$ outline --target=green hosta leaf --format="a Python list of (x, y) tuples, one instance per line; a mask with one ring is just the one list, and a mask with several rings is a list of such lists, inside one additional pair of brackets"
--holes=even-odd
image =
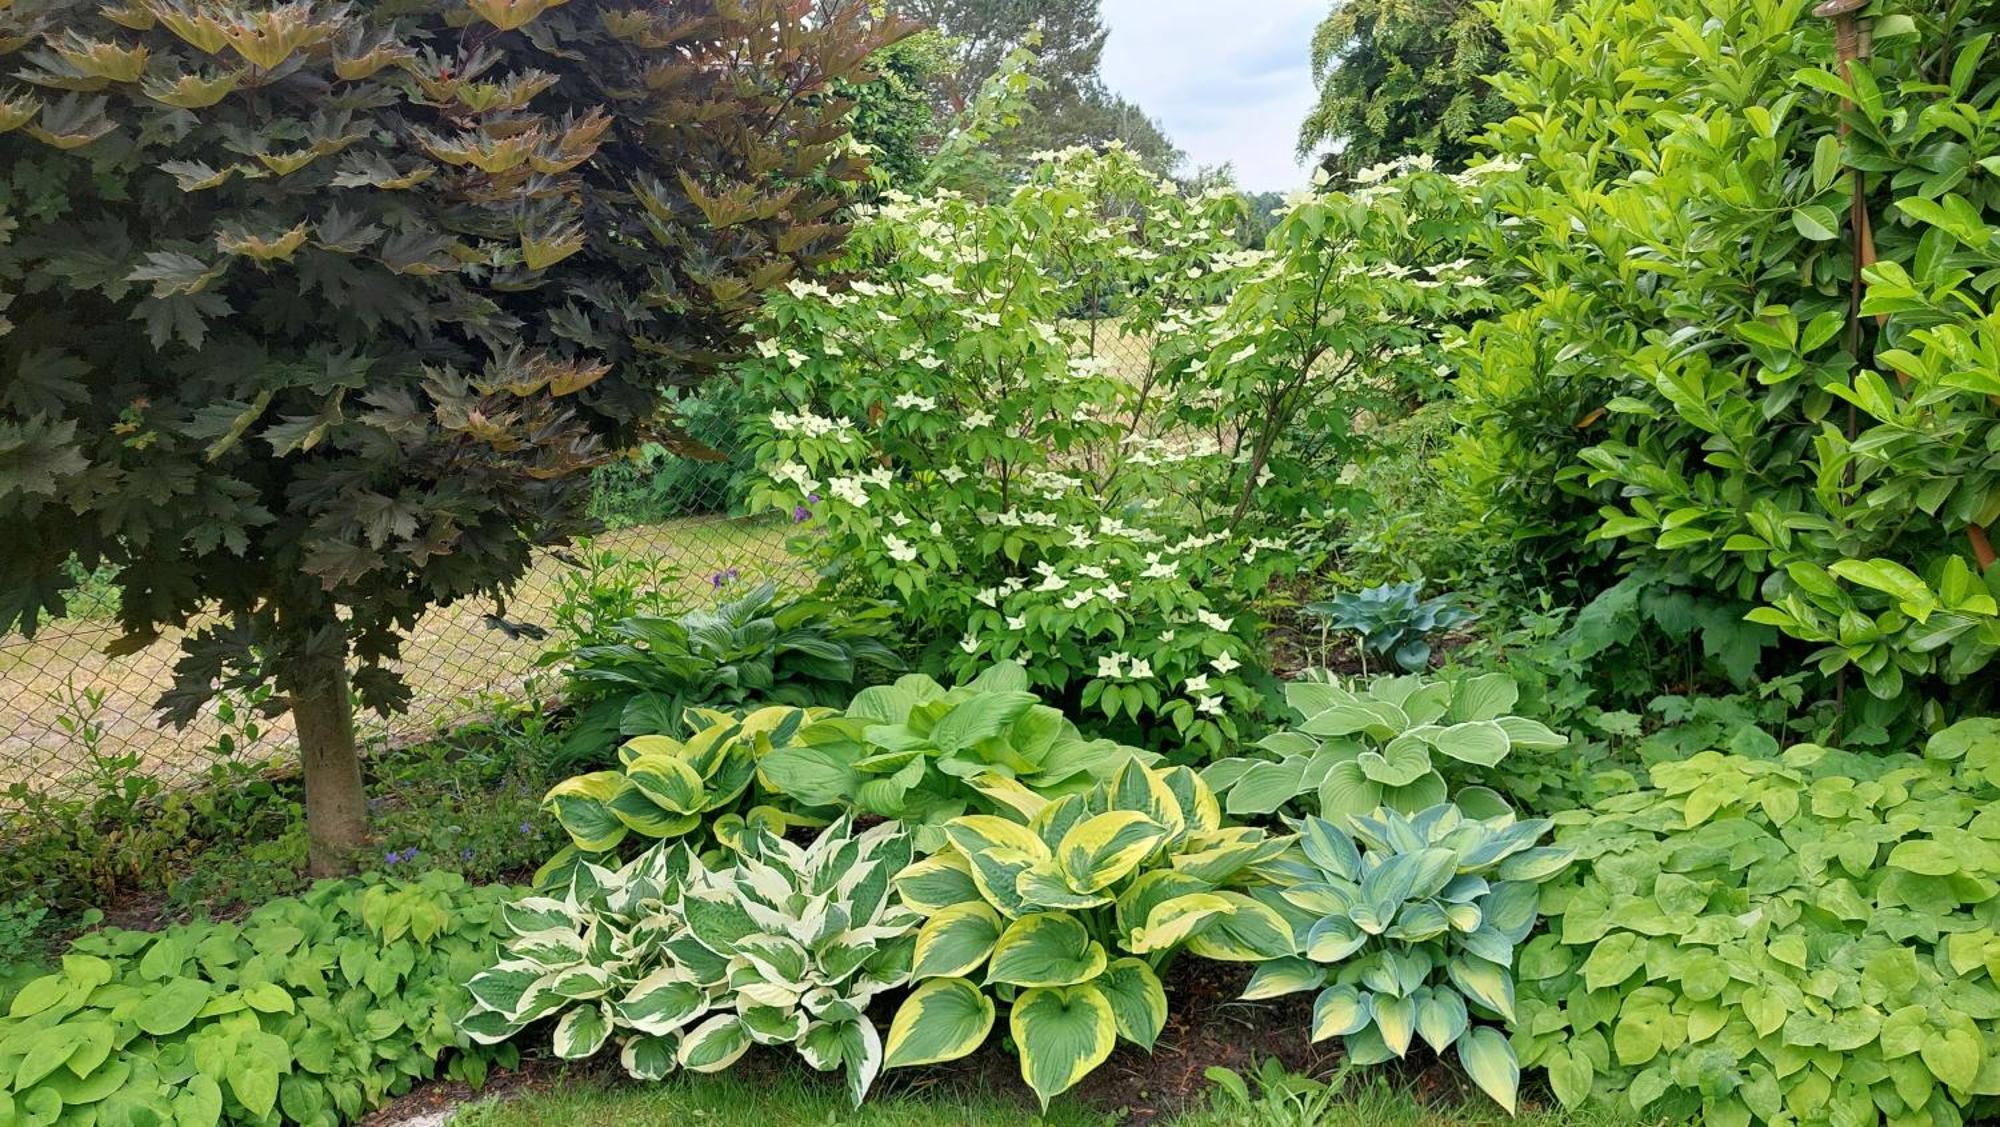
[(1115, 1046), (1117, 1029), (1115, 1012), (1109, 999), (1093, 984), (1027, 989), (1013, 1004), (1009, 1026), (1021, 1058), (1022, 1075), (1046, 1109), (1049, 1100), (1075, 1084), (1107, 1059)]
[(1459, 1043), (1458, 1056), (1467, 1073), (1481, 1089), (1511, 1114), (1516, 1113), (1519, 1082), (1519, 1065), (1513, 1049), (1505, 1035), (1490, 1027), (1478, 1027), (1471, 1030)]
[(980, 900), (980, 891), (973, 879), (971, 867), (964, 856), (954, 851), (947, 851), (911, 864), (896, 876), (894, 883), (904, 903), (920, 912), (933, 913), (954, 905)]
[(1268, 905), (1241, 893), (1225, 892), (1218, 894), (1233, 910), (1217, 914), (1188, 940), (1187, 949), (1196, 955), (1220, 961), (1258, 962), (1296, 954), (1296, 940), (1288, 922)]
[(1415, 1031), (1416, 1007), (1413, 998), (1396, 996), (1377, 992), (1370, 998), (1370, 1007), (1377, 1033), (1392, 1053), (1399, 1057), (1406, 1055)]
[(1465, 1032), (1469, 1025), (1469, 1015), (1463, 999), (1455, 992), (1447, 988), (1440, 987), (1416, 992), (1415, 1030), (1435, 1052), (1441, 1054)]
[(1371, 750), (1360, 753), (1353, 762), (1367, 779), (1386, 788), (1406, 786), (1418, 780), (1431, 770), (1431, 762), (1426, 739), (1414, 734), (1405, 734), (1391, 741), (1379, 752)]
[(962, 978), (931, 979), (919, 984), (899, 1008), (891, 1024), (886, 1044), (886, 1065), (891, 1068), (921, 1065), (957, 1059), (973, 1052), (988, 1036), (996, 1018), (994, 1003), (973, 984)]
[(622, 1024), (642, 1033), (661, 1036), (676, 1032), (707, 1007), (707, 992), (693, 980), (689, 972), (678, 966), (667, 966), (655, 971), (634, 985), (622, 1000), (616, 1003), (617, 1014)]
[(678, 1051), (678, 1060), (683, 1067), (696, 1072), (715, 1072), (728, 1068), (748, 1050), (752, 1043), (750, 1031), (735, 1014), (717, 1014), (700, 1023), (684, 1036)]
[(1499, 722), (1491, 720), (1474, 720), (1426, 733), (1424, 737), (1439, 753), (1459, 761), (1485, 767), (1494, 767), (1509, 753), (1510, 743), (1508, 732)]
[(1103, 993), (1112, 1007), (1118, 1035), (1150, 1051), (1164, 1027), (1168, 1014), (1168, 1005), (1162, 984), (1151, 968), (1142, 959), (1123, 958), (1110, 962), (1103, 974), (1092, 983)]
[(969, 863), (971, 875), (982, 896), (1005, 916), (1015, 918), (1030, 910), (1017, 890), (1019, 876), (1033, 865), (1053, 865), (1053, 858), (1047, 846), (1024, 826), (995, 816), (973, 815), (955, 819), (944, 827), (945, 835), (954, 847)]
[(1505, 966), (1472, 956), (1451, 958), (1447, 965), (1447, 973), (1452, 983), (1467, 999), (1484, 1007), (1508, 1021), (1515, 1020), (1513, 978)]
[(558, 1057), (568, 1060), (580, 1060), (594, 1055), (603, 1045), (608, 1038), (612, 1028), (612, 1015), (610, 1005), (601, 1002), (573, 1007), (564, 1014), (557, 1024), (554, 1035), (554, 1052)]
[(647, 1081), (660, 1081), (671, 1073), (675, 1065), (676, 1040), (668, 1036), (636, 1036), (626, 1040), (621, 1049), (620, 1061), (627, 1074), (636, 1079)]
[(625, 774), (628, 783), (666, 811), (680, 815), (696, 814), (704, 808), (706, 795), (703, 776), (685, 760), (675, 754), (640, 754), (626, 764)]
[(1309, 959), (1296, 957), (1284, 957), (1259, 964), (1240, 997), (1246, 1000), (1261, 1000), (1316, 988), (1324, 984), (1327, 977), (1326, 968)]
[(1068, 914), (1053, 912), (1030, 914), (1017, 919), (1002, 933), (994, 946), (987, 981), (1029, 987), (1067, 986), (1093, 979), (1104, 971), (1108, 960), (1102, 945), (1092, 940), (1084, 925)]
[[(1304, 786), (1308, 760), (1302, 756), (1293, 756), (1278, 762), (1262, 761), (1246, 761), (1240, 773), (1228, 787), (1226, 809), (1229, 814), (1238, 818), (1271, 814), (1299, 795)], [(1204, 772), (1204, 779), (1215, 786), (1215, 781)]]
[(1127, 945), (1134, 953), (1149, 954), (1171, 950), (1181, 945), (1216, 919), (1237, 911), (1237, 901), (1218, 893), (1210, 892), (1194, 892), (1170, 898), (1153, 906), (1143, 925), (1130, 931)]
[(936, 911), (917, 933), (912, 968), (912, 978), (959, 977), (972, 973), (993, 953), (1003, 925), (1002, 917), (982, 900), (970, 903), (958, 904)]
[(544, 805), (551, 810), (579, 849), (588, 852), (605, 852), (616, 846), (627, 834), (627, 826), (611, 809), (610, 804), (624, 784), (624, 775), (617, 771), (606, 771), (566, 778), (550, 790), (544, 800)]
[(1149, 855), (1167, 834), (1167, 829), (1136, 811), (1116, 810), (1081, 821), (1064, 834), (1056, 851), (1056, 859), (1072, 888), (1080, 892), (1097, 892), (1126, 877)]
[(1369, 1026), (1372, 1020), (1372, 1011), (1369, 999), (1351, 984), (1337, 984), (1326, 988), (1315, 999), (1311, 1032), (1312, 1040), (1317, 1041), (1339, 1036), (1350, 1036)]

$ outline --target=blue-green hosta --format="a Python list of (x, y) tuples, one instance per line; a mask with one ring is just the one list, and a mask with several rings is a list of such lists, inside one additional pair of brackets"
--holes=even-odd
[(992, 812), (1011, 799), (995, 796), (1080, 792), (1109, 777), (1131, 758), (1153, 762), (1158, 756), (1109, 741), (1085, 739), (1063, 714), (1028, 691), (1029, 676), (1019, 664), (1001, 661), (967, 683), (948, 690), (929, 677), (915, 674), (858, 693), (844, 716), (818, 721), (760, 760), (759, 775), (767, 787), (806, 807), (838, 807), (916, 824), (920, 849), (933, 850), (944, 842), (940, 826), (965, 812)]
[[(573, 840), (573, 848), (557, 855), (544, 872), (562, 873), (578, 854), (602, 854), (614, 849), (630, 835), (666, 839), (680, 837), (708, 825), (727, 836), (742, 818), (731, 816), (752, 788), (760, 758), (791, 743), (819, 718), (833, 714), (829, 710), (771, 706), (740, 716), (708, 709), (687, 709), (691, 734), (683, 739), (662, 735), (643, 735), (627, 741), (619, 751), (621, 768), (573, 776), (554, 785), (544, 802)], [(765, 828), (780, 829), (795, 825), (822, 825), (826, 822), (782, 812), (773, 806), (759, 805), (747, 811), (749, 821)]]
[(1154, 968), (1178, 948), (1211, 958), (1253, 962), (1293, 952), (1293, 938), (1269, 888), (1238, 891), (1284, 850), (1287, 840), (1254, 828), (1224, 827), (1215, 797), (1188, 768), (1154, 769), (1130, 760), (1112, 779), (1085, 792), (1042, 801), (1022, 792), (1019, 808), (1002, 815), (967, 815), (945, 824), (946, 848), (906, 869), (895, 881), (904, 901), (929, 917), (916, 937), (912, 976), (919, 984), (892, 1021), (886, 1048), (889, 1067), (919, 1065), (963, 1057), (983, 1043), (996, 1020), (996, 998), (1011, 1005), (1009, 1025), (1026, 1081), (1045, 1104), (1105, 1061), (1120, 1037), (1150, 1049), (1167, 1019), (1166, 997)]
[(576, 866), (562, 895), (529, 898), (507, 908), (506, 921), (514, 935), (502, 960), (468, 984), (477, 1006), (463, 1027), (482, 1044), (508, 1039), (536, 1021), (555, 1017), (554, 1050), (563, 1059), (589, 1058), (615, 1038), (625, 1069), (639, 1079), (658, 1079), (676, 1067), (705, 1072), (728, 1068), (753, 1044), (791, 1045), (820, 1071), (844, 1068), (851, 1096), (859, 1104), (882, 1065), (882, 1040), (864, 1012), (873, 997), (908, 980), (918, 915), (895, 899), (892, 879), (913, 857), (909, 836), (891, 822), (856, 835), (841, 821), (804, 848), (758, 828), (731, 837), (731, 865), (708, 867), (687, 845), (662, 843), (615, 872), (587, 862)]
[(1557, 816), (1559, 841), (1574, 847), (1582, 862), (1544, 896), (1551, 929), (1521, 951), (1519, 1018), (1514, 1041), (1524, 1063), (1544, 1067), (1561, 1102), (1612, 1101), (1637, 1117), (1681, 1116), (1712, 1124), (1954, 1126), (1989, 1112), (2000, 1093), (2000, 897), (2000, 722), (1976, 719), (1933, 736), (1924, 755), (1858, 755), (1802, 744), (1771, 758), (1706, 753), (1651, 768), (1653, 787)]
[(1410, 675), (1346, 683), (1318, 670), (1286, 685), (1287, 704), (1304, 719), (1295, 728), (1267, 735), (1256, 745), (1269, 756), (1229, 758), (1215, 762), (1203, 771), (1203, 778), (1225, 798), (1227, 813), (1238, 817), (1271, 814), (1297, 802), (1330, 819), (1367, 815), (1381, 806), (1410, 813), (1451, 800), (1469, 814), (1488, 818), (1509, 812), (1498, 793), (1484, 786), (1449, 787), (1444, 770), (1456, 763), (1490, 770), (1516, 748), (1559, 748), (1568, 740), (1541, 723), (1509, 714), (1518, 699), (1518, 685), (1504, 673), (1434, 679)]
[(1243, 996), (1252, 1000), (1317, 989), (1311, 1038), (1342, 1037), (1349, 1061), (1360, 1066), (1405, 1056), (1417, 1036), (1441, 1055), (1454, 1045), (1462, 1065), (1479, 1086), (1511, 1112), (1515, 1110), (1520, 1069), (1505, 1034), (1474, 1019), (1511, 1022), (1516, 1014), (1511, 965), (1537, 919), (1538, 886), (1569, 863), (1568, 851), (1536, 845), (1551, 823), (1545, 820), (1474, 819), (1443, 803), (1408, 817), (1388, 810), (1350, 820), (1353, 833), (1320, 816), (1302, 820), (1296, 848), (1275, 866), (1299, 953), (1265, 962), (1254, 974)]

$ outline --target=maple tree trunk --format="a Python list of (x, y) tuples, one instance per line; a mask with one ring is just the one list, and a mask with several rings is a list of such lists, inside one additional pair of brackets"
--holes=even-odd
[(337, 653), (300, 655), (284, 679), (300, 744), (305, 788), (310, 875), (317, 877), (342, 875), (349, 872), (366, 839), (366, 800), (357, 747), (344, 657)]

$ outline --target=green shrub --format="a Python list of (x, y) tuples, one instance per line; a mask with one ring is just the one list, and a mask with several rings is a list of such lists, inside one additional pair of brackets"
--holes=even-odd
[(513, 1065), (513, 1048), (477, 1049), (454, 1026), (472, 1004), (463, 984), (492, 961), (500, 941), (500, 906), (513, 892), (503, 887), (474, 888), (452, 874), (432, 873), (412, 882), (388, 879), (323, 882), (300, 897), (271, 901), (239, 923), (196, 923), (154, 933), (105, 929), (73, 942), (59, 971), (27, 983), (14, 997), (0, 1030), (0, 1121), (199, 1124), (292, 1122), (327, 1127), (350, 1121), (444, 1065), (444, 1075), (478, 1085), (491, 1064)]
[(1443, 768), (1455, 762), (1491, 771), (1515, 748), (1556, 749), (1568, 740), (1539, 722), (1510, 714), (1519, 696), (1515, 681), (1503, 672), (1435, 679), (1412, 675), (1378, 678), (1348, 687), (1330, 674), (1310, 674), (1285, 686), (1287, 703), (1302, 719), (1297, 727), (1266, 735), (1255, 746), (1269, 755), (1236, 757), (1215, 761), (1201, 772), (1205, 781), (1226, 799), (1226, 811), (1235, 817), (1262, 815), (1302, 807), (1336, 822), (1373, 813), (1383, 806), (1409, 814), (1451, 800), (1479, 818), (1508, 814), (1508, 806), (1490, 786), (1478, 785), (1449, 789)]
[(1622, 575), (1663, 576), (1703, 595), (1756, 604), (1750, 620), (1779, 630), (1820, 675), (1846, 674), (1897, 708), (1979, 709), (1993, 680), (1980, 674), (2000, 651), (2000, 584), (1987, 532), (2000, 516), (2000, 477), (1987, 442), (2000, 409), (1991, 359), (2000, 327), (1987, 281), (2000, 253), (1991, 235), (2000, 193), (1979, 161), (1996, 146), (2000, 20), (1989, 6), (1891, 0), (1868, 7), (1871, 53), (1851, 64), (1838, 63), (1830, 28), (1801, 3), (1719, 6), (1705, 0), (1506, 0), (1493, 10), (1511, 64), (1493, 82), (1516, 112), (1488, 133), (1489, 150), (1519, 174), (1494, 198), (1503, 233), (1492, 273), (1514, 279), (1522, 307), (1472, 333), (1459, 384), (1469, 429), (1462, 463), (1476, 524), (1592, 592)]
[(802, 706), (838, 703), (881, 673), (898, 671), (904, 663), (883, 641), (893, 628), (885, 606), (845, 606), (814, 598), (779, 599), (774, 585), (766, 582), (709, 610), (691, 611), (679, 617), (637, 616), (610, 623), (600, 639), (544, 660), (566, 660), (568, 700), (579, 712), (564, 746), (564, 760), (574, 764), (602, 757), (621, 737), (680, 731), (688, 708), (739, 709), (756, 703)]
[(760, 830), (736, 836), (723, 864), (711, 868), (684, 845), (659, 844), (615, 872), (593, 865), (578, 866), (558, 897), (532, 897), (504, 908), (511, 937), (502, 959), (469, 983), (478, 1006), (463, 1020), (466, 1031), (482, 1044), (505, 1041), (537, 1021), (555, 1017), (554, 1053), (571, 1060), (593, 1056), (616, 1036), (624, 1068), (638, 1079), (660, 1079), (677, 1066), (704, 1073), (728, 1068), (754, 1044), (790, 1045), (822, 1072), (844, 1067), (850, 1095), (859, 1104), (882, 1066), (883, 1043), (864, 1012), (872, 998), (908, 979), (917, 914), (896, 901), (892, 879), (912, 858), (910, 839), (892, 822), (855, 835), (843, 820), (803, 848)]
[(1295, 954), (1260, 964), (1242, 996), (1251, 1000), (1316, 989), (1311, 1038), (1343, 1037), (1348, 1062), (1363, 1066), (1406, 1056), (1416, 1035), (1440, 1055), (1455, 1045), (1461, 1063), (1477, 1084), (1511, 1113), (1516, 1110), (1520, 1067), (1507, 1038), (1493, 1025), (1474, 1025), (1473, 1019), (1511, 1023), (1516, 1017), (1512, 964), (1537, 919), (1538, 886), (1570, 862), (1567, 850), (1536, 847), (1550, 822), (1468, 819), (1452, 805), (1437, 805), (1407, 817), (1392, 811), (1348, 820), (1352, 833), (1332, 821), (1312, 816), (1299, 823), (1298, 849), (1273, 867), (1278, 894), (1300, 915)]
[(1120, 1038), (1150, 1050), (1167, 1020), (1167, 1000), (1155, 968), (1180, 948), (1210, 958), (1253, 962), (1293, 952), (1291, 930), (1270, 902), (1227, 887), (1274, 860), (1286, 842), (1255, 828), (1225, 828), (1214, 796), (1185, 766), (1159, 771), (1129, 759), (1114, 778), (1082, 794), (1071, 794), (1004, 816), (968, 815), (945, 824), (946, 848), (906, 870), (895, 880), (904, 902), (928, 917), (916, 938), (912, 977), (919, 984), (894, 1017), (885, 1046), (889, 1068), (952, 1060), (977, 1050), (996, 1021), (996, 1001), (981, 990), (981, 981), (1010, 1006), (1009, 1027), (1025, 1080), (1045, 1105), (1105, 1061)]
[(1653, 786), (1557, 816), (1558, 841), (1581, 859), (1570, 875), (1543, 893), (1550, 929), (1520, 951), (1517, 1045), (1523, 1064), (1544, 1067), (1561, 1102), (1610, 1101), (1637, 1115), (1695, 1117), (1712, 1124), (1957, 1124), (1990, 1111), (1999, 1092), (2000, 950), (1992, 913), (2000, 877), (2000, 722), (1976, 719), (1935, 734), (1922, 754), (1860, 755), (1804, 744), (1767, 758), (1709, 752), (1652, 767)]
[(932, 851), (944, 843), (940, 825), (968, 811), (988, 813), (1086, 789), (1108, 779), (1132, 758), (1150, 764), (1159, 756), (1102, 739), (1086, 740), (1062, 713), (1028, 692), (1029, 674), (1017, 663), (1000, 662), (951, 690), (918, 673), (859, 693), (844, 715), (815, 720), (787, 746), (773, 750), (759, 761), (759, 777), (769, 788), (804, 806), (838, 808), (900, 820), (915, 826), (919, 848)]

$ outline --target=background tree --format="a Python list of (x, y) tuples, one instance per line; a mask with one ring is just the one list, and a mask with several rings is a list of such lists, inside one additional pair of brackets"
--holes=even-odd
[(0, 44), (21, 84), (0, 86), (0, 522), (0, 631), (61, 614), (73, 568), (117, 567), (125, 645), (139, 645), (163, 628), (189, 629), (165, 715), (186, 722), (218, 686), (275, 682), (296, 720), (305, 770), (312, 869), (337, 870), (366, 836), (350, 694), (385, 712), (409, 699), (392, 663), (403, 633), (430, 607), (480, 595), (503, 598), (538, 549), (584, 529), (589, 470), (649, 425), (664, 386), (694, 382), (736, 349), (740, 321), (760, 291), (838, 250), (837, 183), (863, 173), (844, 143), (845, 102), (825, 95), (895, 33), (844, 0), (675, 0), (638, 11), (582, 0), (544, 11), (544, 0), (475, 0), (384, 8), (25, 0), (0, 8)]
[(1507, 105), (1483, 77), (1503, 65), (1501, 41), (1489, 17), (1476, 0), (1339, 0), (1314, 32), (1310, 59), (1320, 98), (1301, 126), (1298, 149), (1302, 157), (1323, 151), (1323, 166), (1344, 175), (1408, 154), (1429, 153), (1448, 168), (1461, 166), (1474, 152), (1473, 142), (1488, 123), (1506, 117)]
[(1034, 70), (1041, 82), (1030, 97), (1031, 113), (1012, 131), (993, 140), (996, 150), (1011, 167), (1025, 172), (1032, 153), (1084, 144), (1099, 149), (1117, 140), (1137, 154), (1148, 169), (1163, 176), (1174, 170), (1183, 157), (1158, 124), (1137, 105), (1105, 88), (1099, 71), (1107, 35), (1098, 0), (896, 0), (895, 11), (942, 31), (957, 47), (956, 65), (933, 82), (940, 121), (953, 120), (970, 108), (984, 85), (1000, 71), (1012, 51), (1023, 45), (1033, 48), (1039, 60)]

